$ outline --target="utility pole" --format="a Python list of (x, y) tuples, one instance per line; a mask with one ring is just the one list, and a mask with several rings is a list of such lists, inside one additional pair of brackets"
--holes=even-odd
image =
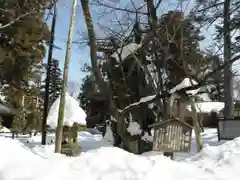
[(42, 145), (46, 145), (46, 134), (47, 136), (46, 127), (48, 111), (49, 99), (49, 91), (50, 75), (50, 71), (52, 59), (53, 50), (54, 42), (55, 31), (56, 21), (56, 17), (57, 13), (56, 2), (54, 5), (54, 11), (51, 28), (51, 34), (49, 48), (47, 63), (47, 72), (45, 84), (45, 88), (44, 105), (43, 119), (42, 124)]
[(68, 78), (68, 73), (70, 57), (71, 52), (72, 38), (73, 33), (74, 29), (75, 17), (76, 14), (77, 0), (73, 0), (72, 11), (72, 13), (69, 28), (68, 36), (66, 53), (65, 60), (63, 76), (63, 79), (61, 93), (58, 118), (58, 123), (55, 136), (56, 139), (55, 144), (55, 153), (60, 153), (61, 151), (61, 147), (63, 132), (63, 124), (64, 116), (65, 96), (67, 88)]

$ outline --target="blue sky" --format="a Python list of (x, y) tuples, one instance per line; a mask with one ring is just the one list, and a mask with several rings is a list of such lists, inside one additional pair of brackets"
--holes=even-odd
[[(61, 50), (54, 49), (53, 58), (59, 59), (61, 70), (64, 65), (65, 56), (66, 52), (66, 44), (71, 13), (72, 1), (68, 0), (60, 0), (58, 4), (57, 11), (57, 17), (55, 37), (55, 44), (63, 49)], [(74, 82), (79, 84), (84, 75), (80, 70), (84, 63), (90, 63), (89, 48), (86, 46), (74, 44), (73, 43), (72, 48), (70, 63), (69, 68), (69, 81)], [(77, 10), (75, 26), (73, 38), (73, 41), (79, 40), (82, 32), (86, 32), (86, 27), (81, 8), (79, 1), (78, 0), (78, 5)], [(159, 8), (159, 12), (166, 12), (169, 10), (176, 8), (176, 2), (169, 1), (163, 5)], [(97, 17), (96, 13), (92, 12), (94, 21), (97, 21)], [(193, 6), (193, 3), (191, 3), (186, 7), (190, 10)], [(109, 16), (105, 24), (110, 21), (112, 17)], [(127, 3), (128, 0), (121, 0), (121, 3)], [(211, 36), (205, 32), (204, 34), (209, 37)], [(47, 24), (51, 25), (51, 20)], [(206, 42), (211, 39), (207, 38)], [(138, 0), (139, 2), (142, 0)], [(187, 6), (182, 6), (185, 7)], [(46, 56), (47, 58), (47, 53)]]
[[(68, 29), (70, 21), (71, 11), (71, 2), (63, 4), (64, 3), (59, 3), (57, 10), (57, 18), (55, 36), (55, 44), (60, 47), (61, 47), (61, 50), (54, 49), (53, 56), (53, 58), (55, 58), (59, 60), (61, 69), (64, 67), (64, 63), (66, 51), (66, 44), (68, 33)], [(76, 44), (72, 44), (72, 49), (70, 62), (69, 69), (69, 80), (71, 81), (78, 82), (82, 79), (84, 75), (80, 70), (81, 66), (86, 62), (88, 62), (89, 58), (88, 48), (86, 47), (81, 47), (82, 49), (77, 45)], [(84, 29), (85, 29), (85, 24), (80, 22), (84, 22), (82, 14), (79, 7), (77, 9), (77, 13), (75, 26), (74, 30), (73, 39), (74, 40), (78, 39), (79, 34), (79, 30)], [(49, 24), (50, 26), (51, 22), (49, 19)]]

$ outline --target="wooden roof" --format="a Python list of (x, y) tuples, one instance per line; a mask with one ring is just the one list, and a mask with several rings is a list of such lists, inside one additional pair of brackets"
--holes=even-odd
[(169, 123), (173, 122), (177, 122), (183, 124), (183, 125), (193, 129), (193, 127), (187, 123), (182, 121), (177, 118), (171, 118), (171, 119), (164, 121), (156, 122), (148, 126), (150, 128), (155, 128), (159, 126), (162, 126)]

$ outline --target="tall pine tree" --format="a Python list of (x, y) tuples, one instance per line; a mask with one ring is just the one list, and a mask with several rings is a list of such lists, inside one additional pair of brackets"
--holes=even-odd
[[(53, 58), (51, 62), (50, 73), (49, 93), (49, 103), (52, 104), (58, 97), (60, 95), (62, 82), (62, 72), (59, 66), (59, 60)], [(42, 97), (44, 97), (45, 89), (45, 78), (41, 86), (41, 91)], [(47, 69), (47, 64), (44, 64), (45, 69)]]

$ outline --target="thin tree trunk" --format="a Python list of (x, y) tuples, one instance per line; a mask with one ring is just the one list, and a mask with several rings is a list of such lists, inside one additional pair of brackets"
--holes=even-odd
[(63, 123), (64, 115), (65, 97), (67, 87), (68, 77), (68, 70), (70, 58), (71, 50), (72, 38), (74, 27), (75, 17), (77, 4), (77, 0), (73, 0), (72, 12), (69, 29), (67, 45), (65, 61), (64, 69), (62, 86), (61, 93), (59, 109), (58, 122), (58, 124), (56, 132), (55, 153), (60, 153), (61, 151), (61, 146), (63, 131)]
[(195, 101), (194, 97), (192, 98), (190, 98), (191, 108), (192, 111), (191, 112), (192, 117), (193, 121), (193, 125), (194, 129), (196, 142), (197, 150), (199, 152), (200, 152), (203, 146), (201, 134), (201, 130), (200, 125), (198, 119), (197, 112), (195, 106)]
[(232, 70), (232, 65), (231, 63), (227, 63), (231, 60), (231, 41), (230, 22), (230, 8), (231, 0), (225, 0), (224, 5), (224, 23), (223, 27), (224, 29), (224, 62), (228, 64), (224, 69), (224, 95), (225, 105), (224, 114), (224, 118), (233, 118), (233, 111), (234, 107), (233, 100), (233, 89)]
[(57, 12), (56, 3), (54, 6), (54, 13), (52, 21), (51, 33), (51, 37), (49, 47), (48, 57), (47, 68), (47, 72), (45, 86), (44, 103), (43, 121), (42, 124), (42, 145), (45, 145), (46, 143), (46, 133), (47, 135), (46, 128), (46, 121), (48, 112), (49, 98), (49, 91), (50, 73), (51, 63), (52, 59), (53, 47), (54, 42), (55, 30), (56, 20)]

